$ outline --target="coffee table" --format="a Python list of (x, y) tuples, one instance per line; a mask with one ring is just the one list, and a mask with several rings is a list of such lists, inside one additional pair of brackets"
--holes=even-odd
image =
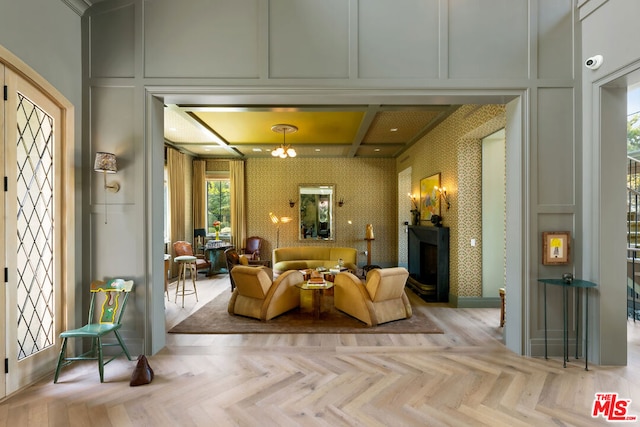
[(325, 283), (321, 285), (313, 284), (309, 284), (307, 280), (301, 283), (296, 285), (301, 291), (301, 307), (303, 300), (303, 296), (302, 292), (311, 292), (312, 302), (312, 310), (314, 318), (319, 320), (322, 306), (322, 298), (324, 294), (324, 291), (333, 288), (334, 284), (333, 282), (325, 281)]

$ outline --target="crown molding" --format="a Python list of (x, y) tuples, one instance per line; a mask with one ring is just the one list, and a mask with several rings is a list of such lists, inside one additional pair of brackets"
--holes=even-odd
[(76, 13), (80, 16), (83, 16), (84, 12), (92, 5), (92, 0), (60, 0), (64, 3)]

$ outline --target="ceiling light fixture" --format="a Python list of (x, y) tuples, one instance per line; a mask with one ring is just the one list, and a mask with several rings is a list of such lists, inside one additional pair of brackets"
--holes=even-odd
[(286, 144), (286, 133), (294, 133), (298, 131), (298, 129), (296, 126), (287, 124), (278, 124), (272, 126), (271, 129), (274, 132), (283, 134), (283, 142), (281, 146), (276, 148), (271, 151), (272, 156), (277, 157), (284, 158), (291, 157), (295, 157), (297, 154), (294, 148)]

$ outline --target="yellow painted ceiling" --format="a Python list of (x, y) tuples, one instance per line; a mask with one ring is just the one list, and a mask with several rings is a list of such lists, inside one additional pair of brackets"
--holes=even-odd
[(253, 112), (199, 112), (193, 113), (213, 129), (225, 140), (231, 144), (278, 144), (283, 142), (283, 134), (271, 131), (272, 126), (278, 124), (292, 124), (298, 127), (297, 132), (286, 135), (286, 142), (293, 144), (351, 144), (356, 135), (365, 112)]
[(287, 124), (298, 127), (298, 132), (286, 134), (286, 142), (295, 148), (299, 157), (375, 157), (394, 158), (416, 142), (454, 111), (459, 106), (445, 105), (413, 106), (382, 106), (378, 105), (348, 106), (229, 106), (199, 105), (193, 106), (167, 105), (165, 109), (165, 142), (196, 157), (224, 158), (271, 157), (271, 151), (283, 143), (283, 135), (272, 131), (272, 125)]

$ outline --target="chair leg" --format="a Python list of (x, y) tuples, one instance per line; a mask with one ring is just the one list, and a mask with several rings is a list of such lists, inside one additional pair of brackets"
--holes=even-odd
[(193, 264), (191, 266), (191, 273), (193, 286), (194, 292), (196, 298), (196, 302), (198, 302), (197, 289), (196, 290), (197, 271), (196, 266), (197, 265)]
[(100, 381), (102, 384), (104, 381), (104, 365), (103, 356), (102, 341), (100, 337), (95, 338), (97, 342), (98, 360), (98, 365), (99, 369)]
[(183, 286), (183, 308), (184, 306), (184, 293), (185, 271), (185, 263), (181, 262), (178, 269), (178, 278), (176, 286), (176, 291), (174, 301), (174, 303), (177, 303), (177, 299), (179, 292), (181, 280), (182, 280)]
[(62, 365), (64, 360), (64, 355), (66, 351), (67, 339), (68, 338), (63, 338), (62, 340), (60, 353), (58, 358), (58, 362), (56, 368), (54, 376), (54, 383), (57, 383)]
[(127, 357), (129, 361), (133, 360), (122, 338), (117, 330), (115, 330), (114, 333), (122, 349)]

